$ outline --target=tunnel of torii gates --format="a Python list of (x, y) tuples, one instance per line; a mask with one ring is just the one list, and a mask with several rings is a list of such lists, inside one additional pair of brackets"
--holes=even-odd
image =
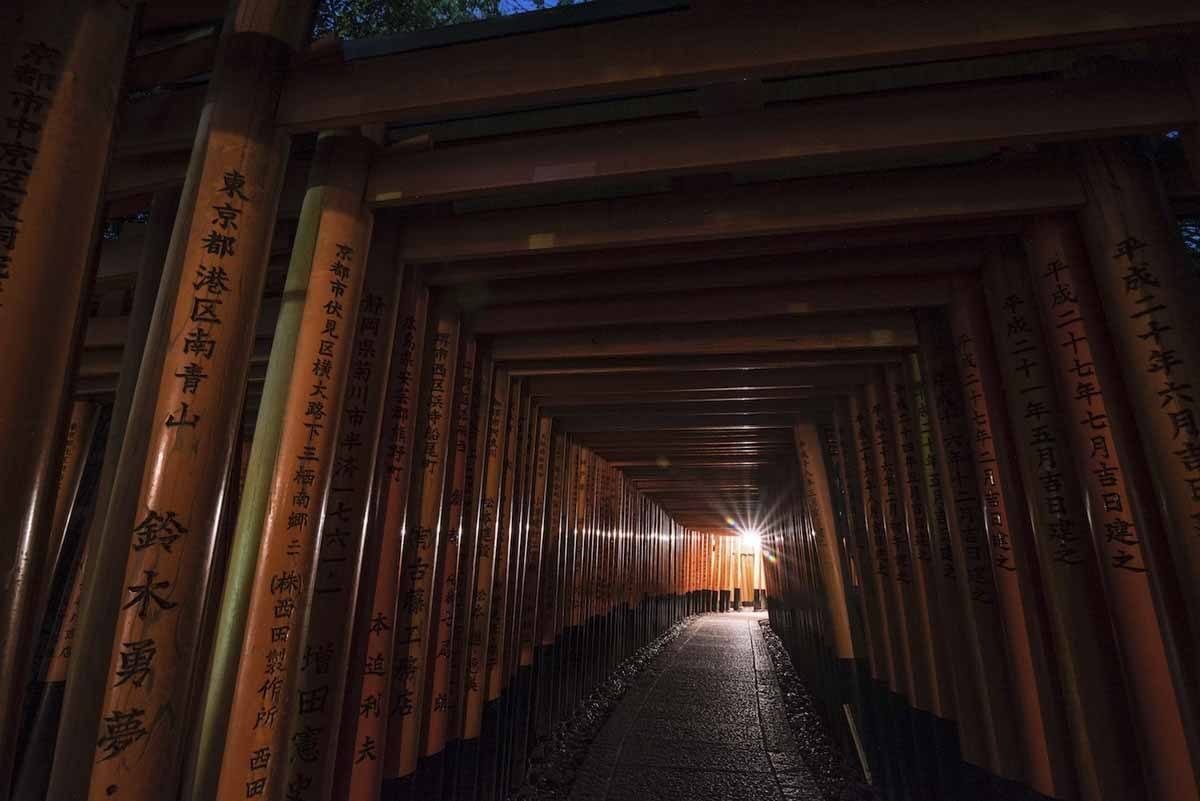
[[(889, 799), (1053, 798), (1092, 801), (1196, 801), (1200, 743), (1200, 352), (1198, 279), (1178, 223), (1200, 212), (1200, 4), (1186, 0), (842, 3), (609, 2), (413, 35), (309, 44), (306, 0), (18, 2), (5, 8), (0, 145), (0, 556), (6, 597), (0, 627), (0, 797), (57, 801), (499, 799), (521, 784), (529, 756), (615, 666), (691, 614), (762, 602), (828, 726)], [(747, 576), (748, 534), (760, 534), (763, 584)]]

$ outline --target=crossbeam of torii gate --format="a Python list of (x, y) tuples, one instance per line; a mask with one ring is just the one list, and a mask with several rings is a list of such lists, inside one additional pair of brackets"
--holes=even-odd
[[(126, 397), (91, 529), (49, 797), (215, 797), (324, 798), (333, 793), (437, 796), (443, 787), (497, 798), (521, 777), (529, 750), (616, 661), (685, 613), (708, 608), (736, 574), (717, 536), (755, 525), (779, 559), (765, 568), (773, 625), (820, 659), (806, 662), (832, 711), (851, 700), (868, 728), (868, 754), (896, 798), (961, 794), (964, 781), (1085, 799), (1196, 798), (1197, 546), (1186, 534), (1197, 509), (1196, 349), (1185, 322), (1197, 294), (1166, 215), (1196, 208), (1199, 12), (1184, 2), (1016, 4), (770, 5), (751, 14), (722, 3), (597, 5), (419, 37), (302, 46), (303, 13), (272, 0), (240, 0), (226, 18), (200, 0), (183, 10), (150, 3), (134, 45), (125, 3), (101, 23), (88, 3), (24, 9), (7, 73), (20, 114), (10, 119), (2, 335), (15, 359), (0, 406), (8, 506), (21, 514), (0, 540), (13, 602), (3, 624), (3, 746), (15, 741), (39, 598), (66, 577), (43, 575), (40, 543), (51, 539), (52, 481), (71, 395)], [(94, 314), (83, 324), (98, 209), (135, 211), (183, 187), (148, 344), (113, 298), (159, 261), (164, 233), (101, 247)], [(1175, 129), (1192, 161), (1150, 169), (1114, 139)], [(331, 709), (313, 643), (329, 640), (356, 696)], [(355, 631), (335, 636), (308, 608), (332, 575)], [(379, 501), (346, 506), (346, 470), (361, 459)], [(317, 157), (288, 159), (286, 141), (319, 132)], [(363, 566), (325, 571), (349, 535)], [(1040, 419), (1058, 407), (1083, 415), (1088, 432)], [(366, 421), (371, 458), (336, 438)], [(39, 210), (74, 234), (52, 252)], [(232, 469), (239, 442), (253, 438), (244, 479)], [(473, 609), (442, 593), (456, 583), (477, 593)], [(212, 70), (208, 85), (170, 86)], [(118, 101), (120, 83), (149, 94)], [(412, 638), (440, 632), (436, 650)]]

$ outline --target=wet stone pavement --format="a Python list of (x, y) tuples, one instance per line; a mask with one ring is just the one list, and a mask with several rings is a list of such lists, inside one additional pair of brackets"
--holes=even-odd
[(802, 761), (786, 717), (782, 696), (758, 622), (766, 615), (744, 612), (706, 615), (697, 618), (647, 666), (610, 714), (577, 774), (570, 797), (574, 801), (682, 801), (686, 799), (793, 801), (818, 801), (823, 797)]

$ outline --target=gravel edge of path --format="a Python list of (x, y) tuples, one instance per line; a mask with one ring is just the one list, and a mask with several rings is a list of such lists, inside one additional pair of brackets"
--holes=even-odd
[(692, 615), (679, 621), (661, 635), (626, 659), (584, 699), (576, 715), (558, 724), (549, 738), (535, 747), (530, 755), (524, 784), (509, 796), (510, 801), (565, 801), (569, 796), (579, 769), (587, 756), (589, 749), (618, 703), (662, 650), (680, 635), (698, 615)]
[(813, 694), (795, 670), (790, 657), (781, 640), (771, 627), (769, 619), (765, 618), (759, 621), (763, 638), (775, 669), (776, 679), (781, 690), (788, 721), (804, 764), (828, 801), (876, 801), (881, 798), (876, 789), (866, 784), (855, 754), (844, 753), (830, 734), (826, 721), (819, 713)]

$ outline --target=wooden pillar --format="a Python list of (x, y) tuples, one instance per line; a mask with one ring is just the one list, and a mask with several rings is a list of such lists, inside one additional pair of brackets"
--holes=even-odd
[[(214, 797), (232, 705), (232, 698), (245, 638), (248, 610), (261, 548), (267, 510), (275, 483), (275, 474), (304, 312), (314, 271), (315, 251), (327, 209), (336, 210), (346, 203), (345, 170), (338, 167), (338, 150), (345, 137), (327, 134), (319, 138), (310, 171), (271, 342), (271, 350), (255, 420), (234, 525), (233, 539), (217, 619), (212, 659), (206, 677), (195, 768), (187, 787), (191, 801)], [(366, 255), (368, 262), (388, 261), (395, 238), (375, 235), (377, 251)], [(319, 276), (323, 266), (315, 265)]]
[(445, 557), (442, 494), (451, 454), (450, 425), (460, 338), (460, 324), (457, 310), (447, 304), (438, 304), (433, 316), (432, 337), (426, 349), (424, 372), (417, 408), (418, 426), (415, 455), (419, 472), (415, 469), (410, 503), (416, 511), (415, 526), (409, 531), (401, 564), (392, 683), (388, 693), (392, 700), (387, 753), (385, 761), (385, 780), (409, 778), (416, 772), (422, 727), (428, 713), (425, 693), (427, 667), (437, 650), (432, 645), (434, 579)]
[(462, 740), (477, 740), (481, 730), (482, 714), (486, 691), (486, 663), (496, 548), (499, 503), (510, 409), (510, 378), (506, 370), (496, 370), (494, 374), (485, 445), (486, 462), (481, 477), (481, 501), (477, 521), (478, 528), (472, 597), (464, 672), (462, 730)]
[(325, 698), (322, 704), (313, 704), (304, 715), (295, 717), (289, 739), (310, 738), (306, 744), (318, 758), (314, 760), (290, 759), (286, 769), (288, 793), (297, 801), (331, 798), (337, 749), (353, 749), (353, 743), (339, 740), (343, 716), (357, 717), (362, 710), (346, 708), (348, 676), (359, 665), (351, 663), (352, 635), (365, 611), (357, 608), (365, 549), (377, 550), (380, 536), (372, 511), (380, 436), (402, 287), (387, 237), (374, 237), (372, 245), (383, 244), (382, 252), (366, 254), (366, 273), (331, 472), (331, 481), (312, 589), (311, 611), (300, 663), (297, 698)]
[[(932, 581), (935, 585), (942, 633), (935, 645), (939, 663), (948, 668), (949, 694), (958, 730), (960, 752), (965, 762), (999, 773), (989, 753), (985, 714), (980, 704), (980, 684), (987, 680), (979, 675), (977, 668), (977, 654), (981, 651), (973, 618), (969, 618), (964, 607), (971, 599), (960, 591), (958, 580), (960, 568), (955, 555), (948, 498), (940, 467), (939, 450), (928, 392), (918, 355), (911, 353), (908, 360), (909, 394), (915, 418), (915, 436), (930, 537)], [(982, 527), (979, 510), (974, 510), (974, 516)], [(1006, 680), (1001, 679), (1001, 686), (1007, 690)]]
[[(226, 493), (209, 572), (204, 590), (204, 606), (202, 611), (200, 632), (193, 661), (200, 666), (207, 667), (210, 675), (217, 660), (214, 652), (223, 597), (221, 591), (229, 572), (236, 532), (236, 525), (247, 466), (244, 461), (253, 437), (244, 401), (238, 440), (233, 450), (233, 456), (226, 477)], [(205, 750), (201, 744), (206, 733), (202, 725), (208, 687), (202, 679), (198, 678), (192, 682), (188, 709), (187, 738), (185, 746), (186, 759), (181, 786), (185, 788), (194, 786), (200, 754)]]
[[(141, 253), (100, 473), (97, 481), (95, 505), (84, 544), (84, 559), (78, 621), (62, 699), (62, 724), (58, 731), (54, 753), (66, 766), (91, 757), (95, 743), (94, 731), (103, 695), (95, 688), (103, 683), (108, 668), (123, 580), (146, 454), (154, 428), (146, 424), (156, 401), (158, 369), (166, 349), (174, 299), (184, 266), (179, 259), (164, 267), (180, 200), (178, 188), (155, 193)], [(87, 777), (79, 770), (51, 771), (47, 798), (74, 798), (85, 792)], [(86, 566), (105, 565), (107, 569), (90, 569)], [(192, 172), (198, 176), (198, 165), (192, 164)]]
[(549, 569), (551, 554), (550, 538), (553, 527), (548, 519), (550, 490), (553, 473), (552, 417), (540, 417), (537, 424), (528, 522), (525, 528), (530, 541), (526, 550), (523, 587), (520, 604), (520, 625), (516, 658), (517, 682), (520, 694), (516, 700), (515, 741), (512, 766), (518, 780), (528, 754), (529, 740), (532, 735), (536, 710), (536, 662), (543, 618), (543, 576)]
[(491, 778), (483, 772), (491, 763), (483, 764), (484, 746), (494, 746), (494, 739), (485, 736), (485, 722), (492, 723), (488, 701), (490, 679), (495, 655), (496, 617), (503, 602), (498, 593), (498, 574), (507, 556), (505, 505), (507, 494), (511, 492), (511, 460), (515, 450), (516, 430), (521, 400), (519, 381), (511, 379), (506, 370), (495, 370), (484, 452), (486, 462), (482, 481), (477, 524), (475, 569), (467, 633), (462, 695), (461, 740), (457, 763), (458, 792), (469, 797), (482, 791), (483, 784)]
[(878, 658), (882, 678), (893, 693), (903, 692), (908, 683), (903, 674), (904, 668), (897, 656), (898, 643), (894, 641), (899, 636), (895, 620), (896, 612), (889, 600), (890, 596), (888, 580), (891, 568), (884, 527), (879, 485), (874, 469), (875, 451), (872, 445), (871, 428), (861, 395), (856, 393), (849, 395), (848, 413), (851, 423), (851, 442), (854, 451), (863, 508), (862, 519), (868, 542), (865, 583), (872, 583), (868, 595), (874, 602), (874, 619), (878, 621)]
[(1200, 281), (1185, 260), (1175, 223), (1163, 201), (1150, 164), (1117, 142), (1104, 142), (1082, 145), (1078, 154), (1088, 200), (1080, 219), (1095, 282), (1153, 482), (1189, 616), (1193, 640), (1200, 635), (1200, 515), (1200, 391), (1200, 339), (1195, 334), (1194, 315), (1200, 301)]
[[(582, 454), (580, 446), (572, 439), (567, 439), (565, 459), (561, 542), (559, 548), (558, 570), (555, 585), (556, 609), (553, 633), (554, 646), (554, 658), (550, 672), (553, 679), (553, 722), (557, 722), (566, 717), (569, 706), (566, 700), (566, 687), (564, 663), (567, 655), (571, 608), (570, 588), (573, 576), (576, 535), (575, 517), (577, 508)], [(643, 596), (643, 628), (647, 603)]]
[(1196, 703), (1192, 669), (1179, 646), (1188, 631), (1180, 617), (1179, 591), (1145, 463), (1115, 364), (1109, 337), (1077, 229), (1069, 218), (1043, 218), (1028, 226), (1024, 238), (1029, 255), (1034, 294), (1044, 330), (1049, 333), (1046, 372), (1057, 390), (1063, 414), (1066, 442), (1083, 485), (1093, 541), (1104, 582), (1137, 732), (1135, 745), (1146, 768), (1150, 798), (1195, 801), (1199, 795), (1194, 746)]
[(76, 503), (79, 489), (92, 447), (100, 411), (100, 405), (89, 401), (77, 400), (72, 403), (57, 479), (54, 512), (48, 538), (47, 557), (43, 581), (36, 607), (38, 620), (44, 622), (49, 610), (51, 584), (65, 572), (70, 571), (75, 560), (75, 554), (67, 552), (66, 534), (73, 514), (77, 514)]
[(926, 671), (929, 711), (945, 720), (955, 715), (950, 691), (952, 666), (939, 661), (938, 644), (944, 637), (933, 574), (933, 551), (926, 507), (921, 489), (919, 453), (915, 440), (913, 415), (908, 398), (907, 383), (902, 365), (889, 365), (884, 369), (889, 417), (891, 421), (896, 480), (901, 498), (901, 508), (908, 535), (912, 583), (910, 587), (913, 617), (909, 620), (910, 640), (915, 662), (919, 651)]
[(985, 294), (1015, 448), (1013, 461), (1023, 476), (1032, 536), (1049, 617), (1081, 796), (1086, 799), (1143, 799), (1138, 753), (1128, 753), (1121, 744), (1131, 725), (1096, 554), (1083, 501), (1082, 486), (1066, 445), (1065, 419), (1054, 392), (1049, 358), (1031, 289), (1025, 256), (1015, 240), (992, 241), (985, 281)]
[[(0, 621), (0, 754), (13, 754), (29, 673), (54, 502), (55, 478), (66, 428), (70, 389), (94, 267), (104, 179), (134, 18), (133, 4), (117, 1), (62, 0), (55, 3), (24, 3), (4, 13), (6, 51), (0, 81), (6, 101), (2, 142), (5, 155), (0, 182), (0, 341), (6, 344), (0, 388), (0, 498), (7, 513), (0, 527), (0, 566), (5, 602)], [(0, 800), (9, 797), (12, 759), (0, 759)]]
[(449, 768), (455, 765), (462, 741), (466, 707), (467, 674), (471, 649), (471, 626), (474, 616), (476, 574), (480, 528), (479, 523), (485, 496), (489, 437), (496, 434), (489, 430), (495, 387), (495, 361), (484, 350), (480, 359), (472, 407), (472, 427), (464, 482), (463, 515), (460, 538), (460, 574), (456, 583), (455, 616), (450, 679), (450, 713), (447, 720), (446, 774), (443, 781), (444, 791), (451, 794), (457, 792), (457, 774)]
[(82, 556), (75, 566), (71, 592), (66, 603), (56, 636), (41, 675), (41, 694), (32, 722), (28, 740), (21, 756), (11, 797), (16, 801), (38, 801), (43, 798), (53, 760), (55, 733), (60, 721), (62, 696), (78, 624), (80, 595), (82, 588)]
[(923, 365), (932, 411), (930, 422), (944, 494), (945, 515), (955, 571), (954, 577), (966, 627), (964, 637), (970, 658), (973, 698), (979, 713), (984, 755), (982, 765), (1001, 777), (1028, 782), (1016, 716), (1012, 714), (1016, 691), (1011, 654), (1020, 650), (1020, 641), (1028, 635), (1023, 630), (1006, 631), (1001, 597), (988, 543), (988, 520), (995, 527), (997, 519), (984, 498), (973, 459), (977, 443), (987, 444), (991, 434), (980, 425), (987, 420), (968, 409), (964, 381), (955, 362), (956, 348), (947, 319), (941, 310), (918, 313), (917, 319)]
[(430, 682), (427, 694), (431, 701), (425, 725), (422, 756), (427, 760), (441, 755), (449, 737), (454, 705), (452, 674), (457, 643), (455, 633), (459, 625), (461, 584), (468, 574), (463, 561), (470, 550), (463, 542), (468, 467), (475, 450), (473, 443), (477, 354), (475, 338), (464, 339), (456, 372), (456, 389), (448, 414), (452, 415), (450, 466), (447, 478), (449, 490), (444, 502), (444, 524), (445, 550), (436, 581), (433, 601), (436, 607), (437, 628), (433, 635), (434, 648), (430, 670)]
[(1022, 514), (1025, 498), (1012, 456), (1012, 439), (1002, 401), (1000, 381), (981, 288), (967, 278), (958, 289), (951, 312), (951, 323), (958, 346), (959, 375), (964, 387), (979, 494), (982, 498), (993, 572), (1005, 624), (1013, 685), (1026, 769), (1026, 781), (1036, 790), (1051, 797), (1070, 798), (1075, 791), (1075, 778), (1069, 758), (1061, 695), (1053, 680), (1054, 668), (1044, 601), (1040, 592), (1036, 558), (1028, 519)]
[(878, 519), (882, 536), (877, 533), (877, 539), (887, 551), (888, 572), (882, 594), (891, 609), (895, 626), (892, 630), (893, 657), (896, 668), (898, 691), (914, 707), (926, 711), (931, 708), (928, 668), (920, 651), (914, 652), (910, 621), (917, 615), (912, 595), (912, 562), (896, 473), (896, 460), (892, 440), (892, 426), (887, 409), (887, 392), (881, 377), (876, 377), (865, 386), (864, 407), (875, 482), (880, 508)]
[(488, 701), (495, 701), (505, 693), (509, 685), (512, 650), (515, 644), (513, 627), (516, 621), (526, 534), (523, 530), (529, 459), (530, 432), (535, 424), (531, 398), (521, 380), (521, 392), (511, 432), (513, 436), (506, 461), (505, 487), (501, 507), (501, 530), (497, 542), (497, 580), (493, 591), (496, 602), (503, 601), (500, 605), (493, 604), (493, 632), (489, 646), (489, 678)]
[(847, 402), (841, 400), (836, 406), (831, 430), (824, 437), (826, 460), (831, 464), (844, 494), (842, 501), (853, 558), (850, 578), (858, 587), (860, 614), (864, 629), (862, 637), (871, 678), (886, 683), (886, 660), (881, 642), (883, 636), (878, 604), (874, 597), (874, 584), (868, 572), (871, 544), (863, 514), (862, 488), (857, 479), (857, 470), (847, 466), (848, 462), (853, 466), (857, 464), (857, 455), (850, 439), (850, 415)]
[(378, 532), (376, 550), (364, 559), (350, 660), (342, 727), (336, 759), (333, 798), (373, 799), (378, 796), (382, 782), (389, 710), (389, 691), (396, 627), (399, 572), (409, 513), (409, 486), (414, 446), (418, 383), (422, 370), (427, 323), (428, 291), (413, 272), (406, 269), (387, 385), (386, 401), (376, 469), (373, 529)]
[(507, 648), (506, 625), (509, 618), (515, 558), (514, 547), (516, 523), (514, 519), (522, 455), (522, 445), (528, 416), (527, 397), (522, 379), (516, 379), (510, 393), (503, 462), (503, 477), (497, 510), (490, 616), (487, 655), (481, 680), (483, 696), (488, 703), (498, 699), (505, 686), (504, 655)]
[(121, 611), (91, 756), (93, 792), (132, 798), (157, 798), (176, 791), (182, 759), (180, 753), (205, 585), (226, 487), (226, 476), (240, 421), (241, 404), (287, 150), (285, 137), (274, 129), (272, 111), (285, 68), (297, 46), (306, 16), (293, 5), (257, 0), (241, 3), (230, 13), (209, 92), (209, 103), (194, 153), (198, 179), (183, 200), (168, 260), (184, 264), (167, 336), (169, 347), (157, 373), (146, 376), (159, 387), (151, 420), (138, 422), (152, 428), (121, 596)]
[(306, 297), (290, 380), (279, 447), (248, 606), (244, 641), (238, 666), (216, 797), (222, 799), (242, 798), (261, 787), (274, 797), (281, 793), (289, 777), (289, 763), (319, 764), (323, 733), (312, 724), (330, 702), (329, 679), (308, 691), (304, 686), (316, 667), (304, 658), (306, 642), (310, 611), (317, 590), (327, 588), (317, 558), (323, 534), (335, 526), (343, 508), (330, 494), (334, 459), (353, 352), (354, 336), (365, 278), (371, 218), (361, 201), (373, 144), (356, 133), (325, 135), (320, 144), (329, 143), (331, 176), (313, 255), (313, 272)]
[[(548, 494), (549, 498), (546, 515), (537, 605), (537, 641), (535, 649), (534, 680), (534, 712), (533, 729), (535, 740), (540, 741), (548, 737), (553, 723), (554, 710), (552, 698), (553, 676), (549, 674), (552, 666), (553, 652), (558, 636), (557, 624), (560, 608), (558, 590), (561, 574), (564, 499), (568, 470), (566, 437), (561, 432), (553, 435)], [(633, 606), (632, 598), (627, 601)]]
[(840, 660), (852, 660), (855, 656), (851, 635), (844, 580), (837, 552), (836, 531), (828, 478), (821, 455), (820, 440), (816, 426), (811, 423), (800, 423), (795, 428), (800, 466), (813, 511), (814, 532), (827, 616), (830, 624), (831, 645), (834, 656)]
[[(47, 574), (38, 606), (41, 617), (40, 630), (51, 632), (58, 626), (49, 652), (36, 655), (41, 659), (40, 689), (29, 725), (28, 736), (20, 753), (12, 755), (17, 768), (11, 797), (17, 801), (40, 801), (44, 796), (52, 763), (57, 730), (61, 715), (63, 693), (77, 625), (85, 554), (85, 542), (65, 543), (65, 533), (79, 515), (79, 489), (92, 447), (100, 410), (99, 404), (78, 400), (73, 403), (57, 488), (53, 526), (50, 533), (52, 559), (45, 569)], [(61, 615), (51, 588), (52, 584), (59, 586), (65, 595)]]

